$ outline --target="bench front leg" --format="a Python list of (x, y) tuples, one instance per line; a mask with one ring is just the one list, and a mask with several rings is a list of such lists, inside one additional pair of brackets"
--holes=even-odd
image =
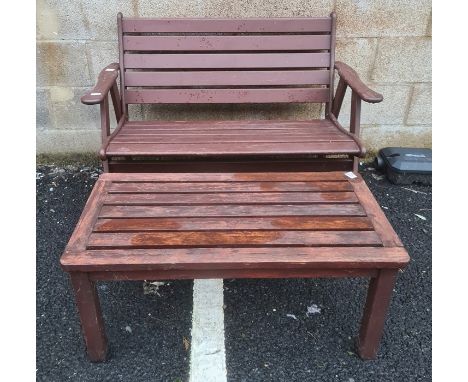
[(357, 348), (359, 355), (362, 359), (376, 359), (378, 350), (381, 338), (382, 338), (385, 320), (396, 278), (397, 269), (385, 269), (379, 271), (378, 276), (370, 280), (364, 312), (358, 339)]
[(105, 333), (103, 320), (98, 296), (94, 282), (90, 280), (87, 273), (79, 272), (71, 272), (70, 275), (75, 295), (76, 302), (80, 318), (81, 326), (87, 350), (88, 355), (91, 361), (96, 362), (100, 362), (106, 360), (107, 348), (107, 341)]

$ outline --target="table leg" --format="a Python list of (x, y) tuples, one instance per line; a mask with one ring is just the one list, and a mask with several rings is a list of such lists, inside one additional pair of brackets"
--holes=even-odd
[(370, 280), (366, 303), (360, 329), (357, 346), (359, 355), (363, 359), (376, 359), (378, 350), (383, 331), (386, 315), (389, 305), (398, 269), (385, 269), (379, 271), (378, 276)]
[(79, 272), (71, 272), (70, 275), (75, 294), (76, 303), (78, 308), (82, 330), (86, 346), (88, 355), (91, 361), (96, 362), (100, 362), (106, 360), (107, 346), (107, 341), (105, 333), (102, 315), (98, 296), (94, 282), (90, 280), (87, 273)]

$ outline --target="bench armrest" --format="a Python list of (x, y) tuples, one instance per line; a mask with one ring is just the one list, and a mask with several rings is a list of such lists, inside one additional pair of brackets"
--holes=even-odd
[(98, 104), (102, 103), (109, 92), (116, 82), (118, 76), (119, 70), (119, 64), (113, 63), (103, 69), (100, 73), (98, 77), (97, 83), (93, 89), (89, 91), (81, 97), (81, 102), (84, 104), (91, 105)]
[(358, 75), (351, 67), (344, 63), (340, 62), (335, 62), (335, 67), (341, 79), (364, 101), (370, 103), (378, 103), (383, 100), (383, 96), (369, 88), (367, 85), (362, 82)]

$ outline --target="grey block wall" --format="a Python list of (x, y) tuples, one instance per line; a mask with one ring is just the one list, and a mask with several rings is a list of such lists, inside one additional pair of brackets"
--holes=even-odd
[[(337, 14), (337, 59), (350, 64), (367, 84), (384, 95), (384, 102), (376, 105), (363, 104), (362, 117), (362, 135), (367, 147), (371, 149), (392, 145), (431, 147), (431, 53), (432, 17), (430, 0), (284, 0), (245, 0), (233, 1), (211, 0), (106, 0), (91, 1), (37, 0), (37, 153), (93, 152), (98, 149), (100, 142), (98, 106), (85, 106), (78, 101), (84, 91), (93, 85), (100, 70), (109, 63), (117, 61), (116, 13), (120, 11), (126, 16), (159, 17), (257, 17), (324, 16), (334, 10)], [(177, 119), (272, 119), (276, 118), (295, 119), (317, 118), (324, 111), (316, 105), (192, 105), (188, 107), (171, 105), (167, 106), (132, 106), (130, 112), (132, 118)], [(340, 120), (346, 127), (349, 123), (349, 93), (342, 109)]]

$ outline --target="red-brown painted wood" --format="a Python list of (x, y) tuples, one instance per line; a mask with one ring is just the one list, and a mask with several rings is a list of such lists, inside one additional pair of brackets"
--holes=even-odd
[(310, 158), (302, 159), (292, 158), (288, 160), (279, 160), (275, 158), (265, 160), (264, 158), (250, 158), (234, 158), (222, 160), (218, 159), (211, 159), (193, 160), (189, 162), (182, 160), (161, 160), (155, 161), (150, 159), (146, 160), (131, 159), (121, 160), (109, 160), (109, 164), (110, 172), (141, 173), (153, 173), (157, 172), (170, 173), (183, 173), (189, 171), (201, 173), (220, 172), (257, 172), (261, 171), (270, 172), (280, 172), (289, 171), (293, 172), (308, 171), (326, 172), (327, 171), (341, 171), (346, 172), (352, 170), (353, 161), (347, 157), (343, 158)]
[(137, 32), (142, 33), (211, 33), (276, 33), (331, 32), (331, 17), (318, 17), (316, 18), (257, 18), (239, 19), (217, 18), (181, 18), (177, 19), (171, 18), (123, 18), (123, 33), (133, 33)]
[[(89, 355), (93, 361), (105, 358), (105, 339), (94, 280), (123, 280), (234, 277), (372, 277), (359, 343), (359, 354), (364, 358), (375, 357), (396, 269), (408, 263), (408, 256), (380, 208), (360, 177), (350, 182), (342, 173), (356, 168), (357, 157), (364, 155), (365, 150), (359, 138), (360, 101), (381, 102), (382, 96), (368, 88), (350, 67), (335, 61), (336, 17), (252, 19), (145, 19), (125, 18), (117, 16), (120, 66), (113, 64), (100, 75), (96, 87), (82, 98), (84, 103), (100, 104), (103, 143), (100, 152), (105, 171), (131, 171), (135, 174), (105, 174), (98, 181), (61, 260), (63, 268), (71, 273)], [(128, 104), (161, 103), (301, 103), (305, 102), (324, 103), (325, 120), (307, 121), (128, 121)], [(337, 120), (347, 85), (352, 88), (351, 132), (344, 129)], [(108, 94), (112, 98), (118, 126), (111, 134), (109, 121)], [(340, 76), (337, 92), (333, 98), (335, 68)], [(154, 174), (137, 174), (138, 171), (159, 171)], [(120, 75), (120, 93), (116, 83), (118, 71)]]
[(127, 233), (92, 233), (88, 240), (87, 249), (139, 249), (148, 248), (152, 249), (161, 248), (185, 248), (200, 247), (204, 248), (257, 247), (313, 247), (332, 246), (336, 247), (347, 246), (378, 246), (382, 244), (377, 234), (372, 231), (291, 231), (243, 230), (216, 231), (206, 232), (194, 231)]
[[(169, 121), (139, 122), (135, 121), (125, 122), (118, 132), (113, 135), (105, 145), (105, 155), (176, 156), (190, 155), (194, 157), (212, 156), (231, 157), (263, 155), (290, 155), (329, 154), (362, 155), (362, 149), (354, 136), (330, 120), (292, 121), (262, 121), (195, 121), (191, 122)], [(324, 169), (333, 169), (325, 165)], [(232, 90), (228, 93), (232, 96)]]
[(397, 249), (381, 247), (305, 247), (278, 248), (211, 248), (207, 250), (202, 248), (152, 249), (133, 249), (130, 254), (129, 249), (113, 249), (84, 251), (77, 254), (69, 254), (65, 253), (61, 260), (62, 266), (67, 270), (72, 271), (85, 270), (91, 272), (146, 270), (167, 270), (169, 275), (170, 271), (185, 270), (188, 276), (192, 270), (193, 275), (184, 278), (196, 278), (196, 270), (208, 270), (212, 271), (213, 278), (219, 278), (228, 269), (244, 269), (246, 276), (250, 270), (267, 269), (278, 269), (277, 276), (281, 278), (287, 278), (290, 270), (294, 269), (309, 272), (324, 269), (348, 270), (359, 269), (377, 269), (382, 268), (397, 269), (406, 265), (408, 258), (406, 251), (402, 248)]
[(346, 182), (316, 181), (312, 182), (302, 181), (278, 182), (274, 181), (268, 182), (239, 182), (235, 181), (229, 182), (210, 182), (205, 182), (144, 182), (132, 183), (128, 182), (122, 183), (113, 183), (110, 187), (109, 194), (118, 193), (116, 194), (127, 193), (136, 194), (159, 193), (205, 193), (209, 192), (234, 193), (243, 192), (256, 193), (261, 192), (265, 193), (278, 192), (303, 192), (326, 191), (336, 192), (341, 191), (353, 191), (352, 186)]
[(131, 129), (140, 128), (146, 128), (150, 129), (161, 128), (161, 129), (168, 128), (174, 129), (175, 128), (184, 129), (223, 129), (227, 128), (234, 129), (270, 129), (279, 128), (283, 129), (300, 128), (323, 128), (333, 129), (334, 125), (330, 120), (324, 119), (314, 119), (312, 120), (200, 120), (178, 121), (169, 120), (131, 121), (127, 121), (126, 126)]
[(337, 133), (321, 133), (314, 135), (305, 133), (292, 135), (286, 133), (272, 134), (267, 136), (264, 134), (212, 134), (169, 134), (126, 134), (122, 133), (113, 139), (113, 143), (133, 143), (140, 144), (144, 141), (144, 144), (152, 143), (157, 144), (165, 143), (169, 144), (198, 143), (225, 143), (229, 144), (234, 143), (274, 143), (278, 142), (283, 143), (312, 142), (325, 142), (329, 143), (338, 142), (354, 142), (350, 137), (341, 135)]
[(88, 355), (91, 361), (96, 362), (100, 362), (106, 360), (107, 350), (107, 341), (99, 300), (94, 281), (91, 281), (87, 273), (75, 272), (71, 272), (70, 276), (75, 295), (76, 303), (80, 317), (81, 327)]
[(289, 131), (280, 130), (275, 131), (273, 129), (267, 137), (264, 132), (252, 130), (241, 130), (223, 131), (219, 132), (215, 131), (201, 131), (198, 133), (186, 131), (185, 134), (180, 131), (167, 131), (157, 132), (145, 130), (134, 130), (136, 131), (125, 130), (120, 133), (118, 137), (115, 137), (114, 142), (141, 143), (142, 139), (146, 143), (159, 143), (163, 142), (172, 143), (180, 143), (183, 138), (192, 143), (197, 142), (209, 143), (212, 142), (280, 142), (287, 141), (291, 142), (304, 141), (310, 142), (319, 141), (324, 141), (328, 142), (332, 141), (353, 141), (350, 137), (339, 133), (338, 131), (326, 132), (316, 131), (318, 132), (293, 130)]
[(144, 156), (179, 156), (183, 155), (198, 156), (226, 156), (257, 155), (260, 153), (264, 155), (296, 155), (319, 154), (349, 154), (360, 155), (361, 152), (355, 142), (345, 141), (335, 141), (331, 142), (291, 142), (266, 143), (250, 142), (246, 143), (242, 142), (237, 145), (233, 144), (211, 142), (202, 144), (190, 143), (181, 143), (175, 144), (161, 143), (157, 144), (151, 143), (109, 143), (107, 150), (107, 154), (113, 156), (139, 155)]
[[(178, 167), (160, 163), (161, 155), (180, 160), (183, 156), (187, 161), (202, 157), (207, 158), (204, 166), (201, 161), (191, 167), (206, 172), (211, 169), (240, 170), (243, 166), (218, 167), (211, 164), (217, 155), (236, 157), (258, 156), (257, 160), (270, 160), (274, 157), (286, 156), (290, 159), (303, 155), (339, 155), (354, 156), (354, 168), (356, 172), (357, 157), (365, 155), (365, 150), (358, 137), (359, 129), (353, 128), (354, 134), (347, 132), (336, 120), (346, 88), (350, 86), (358, 99), (353, 102), (353, 127), (358, 126), (359, 118), (356, 107), (360, 99), (369, 102), (381, 102), (382, 96), (368, 88), (351, 68), (335, 60), (336, 16), (316, 18), (226, 19), (147, 19), (125, 18), (119, 13), (117, 18), (119, 41), (119, 64), (112, 64), (103, 71), (94, 90), (83, 96), (83, 103), (101, 103), (103, 142), (100, 153), (106, 171), (134, 171), (138, 168), (147, 171), (156, 171)], [(232, 140), (226, 140), (226, 147), (209, 146), (222, 138), (208, 137), (188, 137), (193, 143), (179, 141), (174, 137), (168, 140), (134, 135), (130, 138), (124, 135), (139, 132), (144, 123), (130, 133), (127, 125), (129, 104), (250, 103), (304, 103), (309, 102), (324, 103), (326, 121), (331, 120), (335, 133), (321, 137), (304, 137), (297, 133), (293, 138), (284, 137), (286, 142), (297, 142), (294, 146), (255, 144), (259, 142), (269, 143), (281, 140), (280, 136), (272, 137), (267, 141), (260, 141), (252, 135), (243, 140), (234, 140), (239, 145), (246, 144), (245, 148), (230, 147)], [(113, 134), (109, 137), (109, 125), (104, 102), (110, 92), (118, 122), (124, 115), (123, 135)], [(333, 97), (334, 70), (341, 76), (337, 91), (337, 96)], [(328, 166), (321, 164), (320, 170), (330, 171), (339, 168), (334, 161)], [(134, 155), (144, 160), (158, 156), (158, 161), (134, 163)], [(314, 147), (308, 143), (324, 137), (324, 143)], [(344, 137), (336, 137), (336, 130), (346, 136), (344, 145), (336, 143)], [(180, 149), (159, 150), (171, 143), (176, 144)], [(219, 131), (228, 128), (213, 121), (211, 125)], [(117, 72), (123, 73), (120, 77), (121, 95), (116, 85)], [(274, 122), (264, 128), (275, 129), (278, 123)], [(197, 125), (182, 125), (196, 131)], [(303, 142), (304, 148), (298, 147)]]
[(368, 188), (363, 181), (361, 176), (359, 176), (358, 180), (350, 182), (360, 203), (366, 211), (366, 214), (373, 220), (374, 228), (379, 234), (383, 241), (384, 245), (391, 247), (403, 247), (403, 244), (389, 222), (384, 213)]
[(267, 102), (272, 103), (288, 103), (323, 102), (327, 99), (329, 91), (325, 88), (297, 88), (279, 89), (275, 88), (267, 89), (255, 89), (246, 88), (242, 89), (164, 89), (126, 90), (126, 102), (130, 104), (164, 103), (263, 103)]
[(140, 232), (163, 231), (206, 231), (229, 230), (248, 230), (252, 229), (261, 230), (294, 229), (299, 231), (304, 230), (326, 230), (330, 231), (335, 230), (373, 230), (373, 226), (370, 220), (366, 217), (339, 217), (317, 216), (312, 219), (308, 217), (298, 216), (290, 216), (288, 217), (258, 217), (253, 220), (233, 217), (197, 218), (166, 218), (98, 219), (94, 228), (94, 232)]
[(332, 111), (333, 116), (337, 119), (340, 113), (342, 104), (346, 93), (347, 85), (343, 78), (340, 78), (340, 79), (338, 83), (333, 102)]
[(325, 105), (325, 117), (329, 117), (333, 101), (334, 77), (334, 73), (333, 68), (335, 61), (335, 56), (336, 34), (336, 15), (333, 11), (330, 16), (332, 25), (331, 26), (331, 37), (330, 60), (330, 78), (329, 82), (330, 86), (329, 87), (330, 91), (328, 100)]
[(383, 100), (383, 96), (376, 92), (371, 89), (361, 81), (357, 73), (350, 67), (344, 63), (340, 62), (335, 62), (335, 67), (338, 72), (340, 76), (346, 83), (363, 101), (371, 103), (378, 103)]
[[(375, 277), (378, 273), (373, 269), (313, 269), (315, 268), (308, 269), (304, 268), (300, 269), (268, 269), (264, 268), (247, 270), (244, 268), (240, 269), (223, 269), (224, 279), (243, 278), (259, 278), (263, 279), (286, 278), (308, 278), (361, 277)], [(192, 270), (155, 270), (147, 271), (143, 270), (139, 271), (101, 271), (91, 272), (90, 276), (93, 281), (102, 280), (122, 281), (139, 280), (149, 280), (198, 279), (209, 279), (218, 278), (216, 270), (204, 269), (196, 269)]]
[(120, 11), (117, 15), (117, 25), (118, 41), (119, 57), (120, 73), (122, 74), (120, 77), (120, 89), (122, 89), (121, 101), (122, 109), (123, 113), (127, 116), (129, 115), (128, 110), (128, 106), (125, 100), (125, 93), (124, 89), (126, 88), (125, 81), (125, 77), (123, 74), (125, 73), (125, 69), (123, 61), (124, 50), (123, 47), (123, 16)]
[(291, 51), (324, 50), (330, 49), (331, 39), (329, 35), (264, 35), (246, 36), (247, 35), (238, 36), (141, 36), (127, 35), (123, 37), (124, 50), (127, 51), (232, 51), (278, 51), (282, 50)]
[(190, 87), (195, 86), (250, 86), (259, 85), (263, 86), (272, 85), (329, 85), (329, 80), (330, 70), (318, 70), (298, 70), (238, 71), (155, 71), (128, 71), (125, 73), (126, 85), (131, 87), (168, 86)]
[(286, 192), (282, 193), (272, 192), (263, 192), (251, 193), (234, 192), (225, 193), (213, 192), (196, 193), (180, 193), (176, 192), (169, 194), (165, 193), (157, 196), (151, 193), (145, 194), (140, 193), (132, 196), (131, 198), (124, 194), (111, 194), (106, 196), (105, 201), (105, 205), (172, 205), (176, 204), (193, 205), (210, 205), (219, 204), (223, 205), (234, 204), (252, 204), (256, 205), (261, 204), (298, 204), (321, 203), (355, 203), (358, 201), (354, 193), (350, 192), (312, 192), (308, 193)]
[(119, 64), (113, 63), (103, 69), (98, 76), (97, 82), (94, 88), (86, 93), (81, 97), (81, 102), (89, 105), (98, 104), (104, 101), (116, 80), (118, 76), (119, 70)]
[(360, 176), (351, 181), (341, 172), (251, 172), (247, 173), (174, 173), (136, 174), (106, 173), (99, 178), (77, 226), (61, 259), (61, 266), (71, 274), (89, 356), (94, 362), (105, 359), (106, 342), (99, 303), (93, 282), (97, 280), (122, 280), (212, 278), (351, 277), (372, 277), (359, 340), (359, 353), (364, 359), (375, 357), (382, 331), (385, 314), (396, 272), (408, 262), (408, 256)]
[(349, 182), (349, 178), (346, 177), (343, 172), (337, 171), (335, 172), (276, 172), (232, 173), (213, 173), (203, 174), (191, 172), (172, 174), (161, 174), (157, 173), (151, 174), (117, 174), (111, 173), (101, 175), (101, 180), (106, 181), (113, 182), (113, 184), (121, 183), (162, 182), (166, 183), (171, 182), (177, 182), (181, 183), (192, 182), (281, 182), (286, 186), (291, 182), (319, 182), (324, 181)]
[(173, 206), (125, 206), (127, 205), (114, 206), (104, 205), (100, 212), (100, 217), (105, 218), (114, 218), (129, 217), (134, 218), (179, 216), (186, 217), (238, 216), (248, 217), (267, 216), (302, 216), (306, 215), (311, 216), (366, 216), (360, 204), (331, 204), (287, 205), (289, 206), (272, 204), (270, 205), (245, 205), (215, 206), (211, 205), (201, 206), (187, 206), (183, 205)]
[(261, 53), (257, 54), (237, 53), (232, 53), (228, 54), (224, 53), (186, 54), (146, 54), (124, 53), (124, 64), (127, 69), (192, 69), (196, 68), (200, 69), (227, 68), (280, 68), (329, 67), (330, 63), (330, 53), (297, 53), (293, 54), (285, 53)]
[(367, 298), (357, 344), (358, 353), (362, 359), (376, 359), (381, 338), (382, 338), (386, 315), (390, 302), (396, 277), (398, 271), (389, 269), (381, 269), (376, 277), (371, 278), (368, 291)]

